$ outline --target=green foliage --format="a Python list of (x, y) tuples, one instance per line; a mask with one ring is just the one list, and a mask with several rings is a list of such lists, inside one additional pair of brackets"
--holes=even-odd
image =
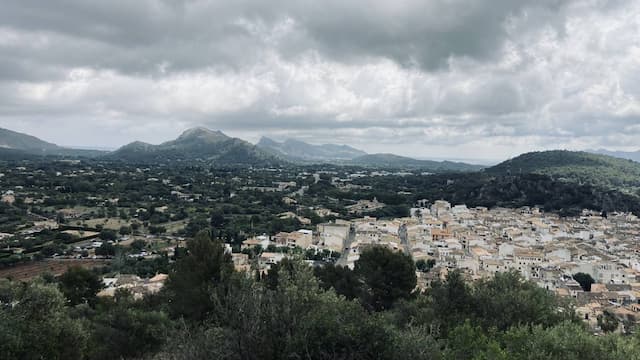
[(119, 230), (119, 234), (125, 236), (123, 235), (128, 235), (132, 233), (132, 228), (129, 226), (121, 226)]
[(510, 174), (533, 173), (547, 175), (567, 181), (590, 184), (602, 188), (623, 190), (633, 192), (640, 188), (640, 164), (634, 161), (583, 152), (563, 151), (555, 151), (533, 152), (521, 155), (486, 170), (488, 172), (496, 174)]
[(450, 332), (443, 358), (454, 360), (497, 360), (501, 359), (506, 360), (510, 358), (507, 355), (501, 348), (499, 343), (493, 338), (487, 336), (486, 332), (479, 327), (472, 325), (470, 321), (466, 321), (464, 324), (455, 328)]
[(116, 253), (116, 248), (117, 247), (112, 244), (105, 242), (99, 247), (95, 249), (95, 254), (99, 256), (114, 256)]
[(103, 286), (100, 279), (96, 273), (78, 266), (74, 266), (69, 268), (59, 279), (59, 286), (61, 291), (67, 299), (70, 305), (74, 305), (86, 303), (91, 304), (95, 302), (96, 295)]
[(575, 360), (640, 359), (640, 342), (636, 339), (631, 338), (614, 340), (608, 337), (596, 337), (588, 333), (580, 324), (562, 323), (550, 328), (546, 328), (542, 326), (526, 327), (516, 327), (506, 332), (501, 341), (510, 359), (521, 360), (545, 360), (560, 359)]
[(314, 272), (319, 281), (319, 283), (322, 288), (327, 290), (332, 289), (337, 293), (345, 297), (349, 300), (358, 299), (361, 295), (361, 291), (362, 283), (356, 274), (348, 268), (332, 264), (327, 264), (324, 266), (315, 268)]
[(19, 284), (0, 279), (0, 356), (5, 359), (82, 359), (87, 345), (86, 331), (81, 321), (71, 318), (65, 305), (65, 299), (55, 285), (33, 282), (23, 286)]
[(118, 237), (116, 232), (114, 230), (108, 229), (104, 229), (100, 231), (100, 237), (102, 240), (109, 241), (115, 241), (117, 238)]
[(170, 299), (170, 309), (173, 316), (182, 316), (194, 320), (202, 319), (215, 308), (216, 303), (211, 294), (217, 286), (223, 286), (233, 271), (233, 266), (230, 255), (225, 252), (222, 243), (216, 240), (212, 240), (208, 232), (202, 231), (187, 243), (188, 255), (178, 260), (165, 286), (166, 291)]
[(158, 235), (166, 233), (166, 228), (163, 226), (153, 225), (149, 225), (148, 228), (149, 233), (153, 235)]
[(584, 273), (577, 273), (573, 275), (573, 279), (577, 281), (580, 285), (584, 291), (589, 292), (591, 291), (591, 285), (596, 282), (591, 276), (591, 275)]
[(206, 218), (202, 217), (194, 217), (196, 218), (191, 218), (185, 228), (185, 233), (187, 237), (193, 237), (200, 232), (209, 228), (209, 223)]
[(361, 300), (364, 305), (371, 310), (380, 311), (390, 308), (396, 300), (409, 298), (416, 286), (415, 266), (411, 257), (401, 253), (392, 251), (384, 247), (373, 246), (362, 251), (359, 259), (355, 264), (354, 273), (361, 279), (363, 286), (363, 290), (361, 294)]
[(141, 309), (139, 305), (134, 303), (132, 296), (126, 292), (117, 294), (115, 300), (102, 304), (100, 310), (91, 321), (92, 326), (89, 357), (98, 360), (102, 359), (127, 358), (137, 357), (157, 351), (165, 342), (171, 325), (168, 316), (163, 312)]
[(147, 245), (147, 242), (144, 240), (140, 239), (136, 239), (131, 243), (130, 248), (135, 251), (139, 252), (143, 250), (144, 250)]
[(423, 260), (425, 259), (421, 259), (415, 262), (416, 268), (419, 271), (423, 272), (427, 272), (431, 270), (435, 265), (436, 263), (435, 259)]
[(469, 319), (486, 329), (495, 329), (504, 331), (514, 326), (529, 324), (547, 326), (552, 326), (566, 320), (576, 320), (572, 309), (550, 293), (531, 282), (523, 280), (516, 272), (502, 273), (497, 273), (493, 279), (483, 279), (475, 282), (473, 287), (469, 287), (463, 280), (459, 272), (455, 271), (450, 273), (444, 282), (436, 282), (427, 293), (433, 308), (434, 322), (440, 326), (443, 335), (446, 336), (448, 329), (455, 324), (460, 324)]
[(605, 332), (612, 332), (618, 329), (619, 325), (619, 323), (615, 316), (611, 313), (607, 311), (606, 310), (603, 314), (598, 316), (597, 321), (599, 327)]

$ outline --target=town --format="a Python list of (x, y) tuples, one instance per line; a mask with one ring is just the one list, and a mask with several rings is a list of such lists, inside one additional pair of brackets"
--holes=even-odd
[[(62, 162), (53, 165), (25, 164), (6, 169), (0, 178), (3, 189), (2, 202), (5, 215), (0, 240), (3, 244), (1, 276), (22, 280), (49, 273), (58, 276), (71, 266), (104, 267), (102, 296), (113, 296), (117, 289), (128, 289), (139, 299), (161, 289), (177, 253), (185, 250), (186, 239), (211, 226), (225, 242), (226, 251), (231, 254), (235, 268), (248, 274), (267, 273), (271, 267), (286, 258), (298, 257), (315, 267), (331, 264), (353, 268), (363, 250), (372, 246), (380, 246), (411, 256), (416, 265), (417, 287), (425, 290), (435, 281), (443, 281), (451, 271), (460, 271), (468, 282), (513, 270), (548, 291), (572, 300), (579, 315), (595, 331), (599, 331), (604, 317), (611, 319), (624, 331), (637, 323), (640, 315), (640, 249), (636, 243), (640, 234), (640, 220), (631, 213), (603, 213), (590, 210), (568, 217), (533, 206), (503, 207), (468, 206), (437, 199), (414, 199), (416, 194), (404, 185), (399, 189), (382, 189), (376, 179), (394, 179), (400, 183), (413, 176), (429, 177), (433, 174), (337, 168), (331, 170), (310, 168), (217, 170), (119, 167), (76, 162)], [(122, 187), (119, 182), (142, 185)], [(399, 207), (399, 200), (411, 205)], [(446, 183), (455, 182), (448, 175)], [(374, 194), (391, 203), (386, 204)]]

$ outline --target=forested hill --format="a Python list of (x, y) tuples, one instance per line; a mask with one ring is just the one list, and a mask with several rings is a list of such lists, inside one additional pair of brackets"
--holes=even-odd
[(559, 150), (526, 153), (485, 170), (488, 174), (499, 175), (517, 175), (531, 173), (548, 175), (555, 179), (565, 181), (591, 185), (605, 189), (615, 189), (638, 195), (640, 188), (640, 163), (628, 160), (590, 153)]
[[(354, 184), (371, 186), (372, 190), (362, 190), (352, 193), (354, 199), (370, 199), (374, 197), (388, 205), (383, 212), (374, 214), (379, 217), (389, 216), (396, 217), (403, 215), (396, 207), (422, 199), (443, 199), (455, 204), (465, 204), (470, 207), (481, 206), (490, 208), (499, 207), (516, 208), (526, 206), (540, 206), (546, 211), (555, 212), (565, 216), (579, 215), (583, 209), (611, 212), (619, 211), (630, 212), (640, 216), (640, 202), (637, 196), (610, 189), (604, 189), (586, 184), (581, 185), (553, 179), (547, 175), (527, 174), (512, 176), (496, 176), (481, 172), (477, 173), (454, 173), (426, 176), (400, 176), (368, 177), (355, 180)], [(400, 189), (408, 195), (397, 194), (396, 189)], [(396, 209), (398, 213), (385, 213)]]

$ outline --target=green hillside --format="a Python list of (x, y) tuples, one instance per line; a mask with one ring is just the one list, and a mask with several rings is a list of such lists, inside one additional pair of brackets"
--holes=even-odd
[(590, 153), (559, 150), (526, 153), (485, 170), (487, 173), (501, 175), (516, 175), (530, 173), (549, 175), (555, 179), (583, 184), (588, 184), (604, 188), (621, 190), (637, 194), (640, 189), (640, 163), (628, 160)]

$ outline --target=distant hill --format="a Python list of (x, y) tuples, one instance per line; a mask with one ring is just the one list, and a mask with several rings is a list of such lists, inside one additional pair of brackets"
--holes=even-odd
[(2, 128), (0, 128), (0, 148), (16, 150), (37, 154), (44, 154), (54, 152), (62, 148), (59, 146), (42, 140), (36, 137)]
[(484, 170), (488, 173), (502, 175), (515, 175), (531, 173), (548, 175), (556, 179), (592, 185), (607, 189), (616, 189), (636, 193), (640, 188), (640, 163), (614, 157), (589, 153), (559, 150), (527, 153)]
[(631, 152), (617, 151), (612, 151), (604, 149), (600, 149), (596, 150), (590, 150), (587, 152), (598, 154), (610, 156), (624, 159), (631, 160), (638, 162), (640, 162), (640, 151)]
[(262, 165), (280, 162), (276, 157), (243, 140), (230, 137), (219, 131), (214, 131), (200, 127), (184, 131), (177, 139), (156, 145), (140, 142), (130, 143), (104, 157), (108, 159), (135, 162), (192, 161), (197, 160), (210, 162), (221, 165), (234, 165), (238, 164), (251, 165)]
[(352, 159), (350, 163), (354, 165), (387, 168), (411, 168), (422, 169), (426, 171), (436, 172), (459, 171), (476, 171), (481, 170), (483, 166), (458, 162), (444, 161), (421, 160), (390, 154), (368, 154)]
[(260, 148), (281, 156), (294, 160), (311, 161), (350, 160), (359, 156), (368, 154), (361, 150), (345, 145), (328, 144), (316, 145), (311, 144), (301, 141), (292, 139), (288, 139), (283, 142), (278, 142), (266, 137), (262, 137), (256, 145)]
[(37, 158), (37, 156), (70, 157), (95, 157), (107, 153), (103, 151), (76, 149), (62, 147), (55, 144), (44, 141), (36, 137), (26, 134), (2, 128), (0, 128), (0, 159), (8, 160), (29, 159)]

